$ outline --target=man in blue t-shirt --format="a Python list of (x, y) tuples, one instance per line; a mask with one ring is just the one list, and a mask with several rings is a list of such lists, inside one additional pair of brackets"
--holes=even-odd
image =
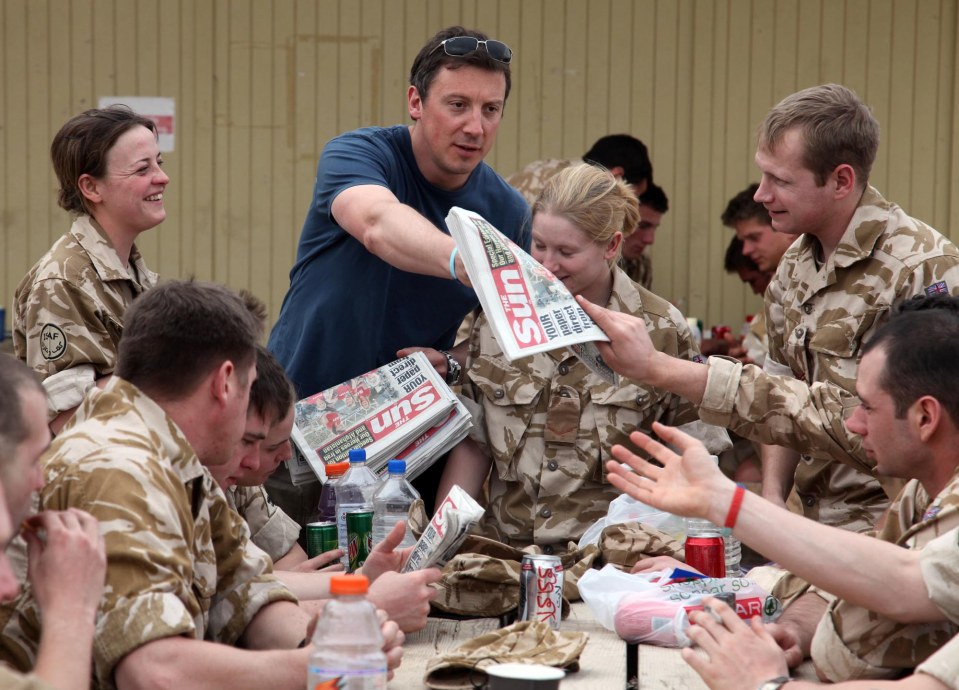
[[(510, 88), (510, 48), (480, 33), (457, 26), (439, 32), (420, 50), (411, 69), (408, 108), (413, 125), (363, 129), (340, 135), (327, 144), (320, 158), (313, 198), (304, 224), (289, 289), (267, 345), (287, 371), (300, 397), (308, 396), (395, 359), (399, 349), (414, 345), (449, 351), (462, 318), (479, 303), (444, 222), (450, 207), (459, 206), (480, 214), (527, 251), (529, 247), (529, 209), (524, 199), (483, 161), (494, 142)], [(437, 366), (455, 375), (465, 360), (465, 347)], [(296, 518), (302, 511), (289, 510)]]

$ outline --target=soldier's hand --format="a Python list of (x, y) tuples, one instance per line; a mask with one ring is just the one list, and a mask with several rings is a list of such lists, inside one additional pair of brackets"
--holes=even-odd
[[(643, 459), (622, 445), (613, 445), (611, 453), (616, 460), (607, 463), (609, 481), (612, 485), (646, 504), (677, 515), (703, 518), (722, 523), (735, 490), (735, 484), (724, 476), (701, 442), (679, 430), (656, 422), (652, 431), (669, 444), (682, 450), (681, 457), (664, 445), (637, 430), (630, 435), (631, 441), (664, 465), (659, 467)], [(635, 471), (630, 471), (619, 463), (625, 463)]]
[(693, 568), (670, 556), (661, 555), (647, 558), (643, 558), (637, 561), (632, 568), (631, 573), (635, 573), (652, 572), (664, 570), (671, 570), (677, 568), (692, 572), (700, 572)]
[(84, 511), (75, 509), (60, 512), (46, 511), (32, 517), (24, 534), (28, 548), (28, 576), (38, 603), (44, 616), (69, 621), (71, 616), (81, 619), (95, 615), (103, 591), (106, 569), (106, 560), (104, 542), (96, 519)]
[(610, 310), (592, 303), (577, 294), (576, 299), (589, 316), (606, 334), (610, 338), (610, 342), (597, 341), (596, 344), (605, 362), (616, 372), (635, 381), (646, 382), (653, 371), (655, 366), (654, 362), (660, 354), (653, 345), (648, 334), (644, 320), (628, 314)]
[(407, 528), (406, 523), (401, 521), (397, 523), (381, 542), (375, 545), (361, 569), (362, 574), (366, 575), (372, 584), (384, 573), (392, 571), (396, 572), (400, 570), (414, 547), (409, 547), (402, 549), (396, 549), (401, 544)]
[(381, 633), (384, 639), (383, 650), (386, 654), (388, 673), (388, 680), (393, 678), (394, 674), (393, 671), (400, 666), (403, 655), (403, 651), (402, 646), (405, 641), (405, 636), (395, 621), (390, 620), (386, 612), (380, 609), (376, 611), (381, 627)]
[(429, 362), (441, 377), (446, 377), (448, 370), (448, 363), (445, 355), (438, 350), (426, 347), (407, 347), (397, 351), (396, 356), (400, 358), (408, 356), (416, 352), (423, 352), (426, 356)]
[(685, 632), (695, 644), (696, 648), (684, 648), (681, 655), (703, 679), (711, 690), (739, 690), (743, 688), (755, 688), (765, 681), (788, 674), (786, 659), (775, 639), (767, 632), (759, 618), (752, 618), (747, 626), (725, 603), (708, 597), (704, 603), (720, 616), (722, 622), (716, 621), (710, 614), (703, 611), (690, 612), (691, 627)]
[(337, 548), (327, 551), (307, 560), (284, 569), (300, 572), (334, 572), (344, 570), (342, 563), (338, 561), (343, 557), (343, 551)]
[(376, 606), (386, 611), (390, 618), (395, 621), (404, 633), (414, 632), (425, 627), (430, 609), (430, 603), (438, 594), (437, 590), (429, 585), (440, 580), (441, 571), (435, 567), (406, 573), (386, 572), (369, 587), (368, 599)]

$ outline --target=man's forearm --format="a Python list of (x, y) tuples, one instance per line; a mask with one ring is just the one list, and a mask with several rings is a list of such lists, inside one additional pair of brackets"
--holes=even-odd
[(788, 448), (763, 444), (761, 448), (762, 476), (762, 495), (766, 499), (783, 505), (793, 485), (795, 472), (801, 456), (795, 451)]
[[(899, 622), (931, 622), (945, 620), (945, 616), (929, 599), (920, 568), (919, 553), (869, 536), (827, 526), (793, 513), (746, 491), (733, 532), (741, 541), (789, 571), (850, 603), (884, 615)], [(710, 511), (709, 519), (721, 525), (725, 521), (728, 504), (727, 499), (724, 505), (716, 504)], [(891, 582), (895, 588), (896, 596), (890, 596)]]
[(297, 604), (287, 601), (277, 601), (262, 607), (249, 623), (240, 640), (242, 645), (250, 649), (286, 649), (295, 648), (305, 637), (310, 618)]
[(34, 674), (56, 690), (88, 690), (90, 683), (92, 660), (92, 650), (95, 627), (93, 615), (89, 616), (89, 620), (76, 618), (72, 616), (63, 617), (52, 614), (45, 616)]
[(284, 650), (254, 651), (236, 648), (231, 646), (181, 637), (172, 637), (150, 642), (135, 650), (123, 658), (116, 668), (115, 677), (118, 690), (155, 690), (159, 688), (204, 688), (230, 690), (261, 690), (266, 687), (281, 690), (301, 690), (306, 686), (309, 648)]

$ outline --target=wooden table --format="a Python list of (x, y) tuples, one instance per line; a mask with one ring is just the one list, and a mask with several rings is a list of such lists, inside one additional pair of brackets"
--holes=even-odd
[[(588, 632), (589, 639), (580, 659), (580, 669), (567, 675), (561, 684), (562, 690), (625, 690), (645, 689), (668, 690), (708, 690), (706, 685), (681, 657), (680, 650), (649, 645), (628, 645), (613, 632), (605, 629), (594, 617), (584, 602), (572, 603), (570, 616), (561, 623), (561, 631)], [(501, 620), (494, 618), (455, 620), (430, 618), (426, 629), (407, 636), (403, 663), (388, 687), (398, 690), (425, 688), (424, 679), (426, 664), (431, 659), (453, 649), (466, 640), (498, 628)], [(794, 677), (814, 680), (816, 675), (809, 661), (792, 672)], [(638, 679), (638, 684), (627, 684), (627, 671)]]
[[(601, 626), (583, 602), (572, 604), (570, 616), (561, 623), (561, 631), (587, 632), (590, 637), (581, 656), (579, 671), (568, 674), (561, 684), (562, 690), (618, 690), (626, 685), (626, 645), (617, 635)], [(404, 661), (388, 687), (403, 690), (410, 688), (426, 688), (423, 681), (426, 665), (429, 660), (454, 648), (468, 639), (498, 628), (501, 621), (495, 618), (471, 619), (461, 621), (431, 618), (425, 629), (408, 636), (404, 649)]]

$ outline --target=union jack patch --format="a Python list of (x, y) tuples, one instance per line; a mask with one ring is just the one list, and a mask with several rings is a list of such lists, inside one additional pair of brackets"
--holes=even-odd
[(948, 294), (948, 289), (947, 285), (945, 281), (940, 281), (936, 283), (925, 288), (925, 292), (927, 296), (933, 296), (937, 294)]
[(932, 519), (941, 512), (941, 506), (937, 505), (933, 505), (928, 508), (925, 512), (922, 519), (924, 521), (930, 520)]

